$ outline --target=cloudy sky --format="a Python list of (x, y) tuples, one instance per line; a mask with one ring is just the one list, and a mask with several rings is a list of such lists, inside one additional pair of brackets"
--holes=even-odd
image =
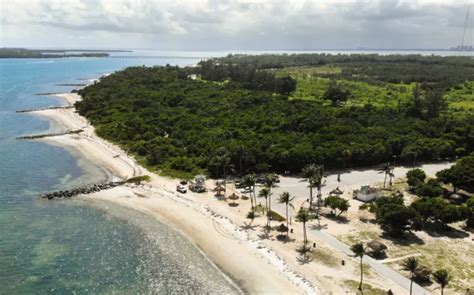
[[(327, 49), (348, 49), (360, 47), (373, 48), (447, 48), (461, 43), (464, 21), (468, 5), (473, 4), (474, 0), (378, 0), (314, 1), (292, 0), (287, 1), (202, 0), (189, 1), (123, 0), (0, 0), (1, 47), (14, 47), (149, 48), (159, 49), (200, 50), (250, 49), (255, 50)], [(466, 36), (468, 45), (472, 43), (472, 30)], [(469, 25), (472, 28), (474, 11), (473, 6)]]

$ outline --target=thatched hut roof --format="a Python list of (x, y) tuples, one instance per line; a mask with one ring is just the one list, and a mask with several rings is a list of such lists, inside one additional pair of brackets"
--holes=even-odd
[(219, 192), (225, 191), (225, 188), (219, 185), (220, 186), (216, 186), (214, 189), (214, 191)]
[(232, 200), (236, 200), (239, 199), (239, 196), (234, 193), (232, 194), (228, 197), (228, 198)]
[(288, 227), (284, 224), (282, 223), (275, 229), (279, 232), (286, 232), (288, 231)]
[(416, 279), (420, 281), (429, 281), (431, 273), (431, 270), (424, 266), (420, 266), (415, 270), (414, 274)]
[(340, 187), (337, 187), (337, 188), (331, 191), (330, 194), (333, 195), (333, 194), (335, 195), (339, 195), (343, 194), (343, 191), (338, 188)]
[(383, 251), (387, 249), (387, 246), (381, 242), (377, 240), (372, 240), (371, 242), (367, 243), (367, 245), (371, 250), (376, 251)]

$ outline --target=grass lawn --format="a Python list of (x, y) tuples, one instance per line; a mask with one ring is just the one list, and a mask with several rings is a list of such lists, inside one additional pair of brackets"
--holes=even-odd
[(355, 292), (355, 294), (373, 295), (377, 295), (384, 294), (384, 290), (377, 288), (373, 287), (370, 285), (363, 283), (362, 285), (362, 289), (363, 293), (358, 290), (359, 284), (359, 282), (352, 280), (346, 280), (345, 282), (344, 280), (344, 285)]
[(448, 98), (449, 108), (455, 110), (474, 110), (474, 81), (468, 81), (458, 86), (454, 87), (446, 93), (446, 97)]
[[(336, 78), (338, 82), (344, 90), (348, 90), (352, 93), (352, 97), (344, 105), (348, 107), (353, 105), (362, 106), (369, 103), (375, 106), (397, 108), (399, 103), (404, 104), (410, 99), (415, 83), (407, 84), (383, 83), (377, 84), (370, 84), (365, 82), (341, 79), (341, 68), (333, 66), (316, 66), (312, 67), (290, 67), (277, 70), (276, 75), (279, 76), (289, 75), (297, 80), (297, 88), (290, 98), (294, 99), (315, 100), (320, 102), (325, 105), (329, 105), (331, 103), (323, 98), (325, 92), (329, 85), (332, 78)], [(462, 111), (474, 111), (474, 81), (468, 81), (445, 92), (450, 111), (464, 112)]]
[[(370, 84), (366, 82), (355, 81), (337, 78), (338, 82), (344, 90), (348, 90), (352, 93), (352, 97), (344, 105), (351, 106), (353, 105), (362, 106), (369, 103), (375, 106), (397, 108), (399, 101), (402, 103), (407, 101), (411, 95), (414, 84), (400, 84), (382, 83), (379, 85)], [(281, 76), (285, 75), (289, 75), (297, 80), (297, 88), (291, 97), (293, 99), (317, 100), (326, 105), (331, 103), (323, 98), (324, 93), (329, 86), (331, 80), (331, 76), (335, 76), (341, 74), (341, 69), (337, 67), (325, 66), (313, 67), (285, 68), (277, 71), (277, 75)]]

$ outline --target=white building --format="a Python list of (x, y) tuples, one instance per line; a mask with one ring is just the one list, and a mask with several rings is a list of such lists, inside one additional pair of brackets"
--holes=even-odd
[(357, 199), (364, 202), (369, 202), (374, 200), (380, 197), (380, 189), (366, 185), (362, 186), (360, 187), (362, 188), (353, 191), (353, 198)]

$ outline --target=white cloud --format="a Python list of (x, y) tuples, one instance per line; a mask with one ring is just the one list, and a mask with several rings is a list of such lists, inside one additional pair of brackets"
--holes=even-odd
[(20, 46), (143, 47), (187, 49), (303, 49), (373, 47), (411, 48), (420, 47), (447, 47), (457, 44), (461, 37), (464, 17), (468, 1), (403, 0), (305, 1), (292, 0), (258, 1), (204, 0), (200, 1), (118, 0), (1, 0), (1, 46)]

